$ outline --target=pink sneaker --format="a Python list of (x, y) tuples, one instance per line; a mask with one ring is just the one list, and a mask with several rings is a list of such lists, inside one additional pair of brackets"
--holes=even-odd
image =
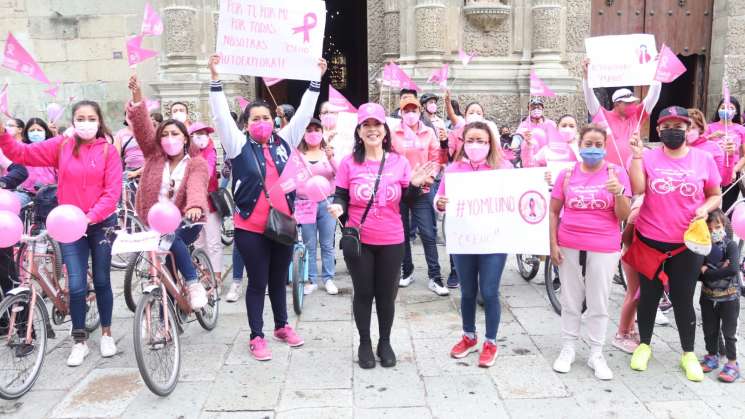
[(637, 347), (638, 347), (639, 343), (635, 341), (633, 337), (631, 337), (627, 334), (623, 335), (616, 334), (612, 342), (612, 345), (622, 351), (629, 354), (633, 354)]
[(274, 331), (274, 336), (277, 340), (282, 341), (286, 343), (291, 347), (298, 347), (304, 345), (304, 340), (296, 334), (294, 330), (288, 325), (286, 325), (282, 328), (278, 329)]
[(252, 357), (257, 360), (262, 361), (267, 361), (272, 359), (272, 355), (265, 340), (262, 337), (258, 336), (251, 340), (249, 346)]

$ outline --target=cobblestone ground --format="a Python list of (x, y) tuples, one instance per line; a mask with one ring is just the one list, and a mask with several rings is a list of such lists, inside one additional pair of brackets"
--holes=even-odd
[[(420, 246), (416, 246), (417, 281), (409, 288), (400, 290), (392, 339), (400, 363), (393, 369), (361, 370), (356, 364), (356, 335), (351, 308), (351, 281), (340, 257), (337, 276), (340, 295), (331, 297), (320, 290), (307, 298), (302, 316), (290, 315), (290, 322), (305, 339), (305, 347), (291, 350), (271, 339), (274, 360), (262, 364), (248, 357), (249, 333), (243, 303), (222, 303), (218, 328), (209, 333), (195, 322), (188, 325), (182, 339), (182, 370), (177, 390), (167, 398), (156, 397), (141, 383), (132, 344), (132, 316), (122, 298), (123, 272), (113, 275), (116, 296), (113, 329), (119, 352), (113, 358), (101, 359), (98, 349), (98, 332), (92, 336), (91, 354), (82, 366), (72, 369), (64, 365), (72, 342), (63, 332), (51, 344), (41, 376), (32, 391), (17, 401), (0, 401), (0, 417), (7, 418), (328, 418), (469, 418), (473, 417), (554, 418), (647, 418), (745, 418), (745, 381), (723, 385), (710, 376), (702, 383), (687, 382), (677, 365), (680, 349), (674, 324), (656, 328), (653, 343), (654, 355), (647, 372), (639, 373), (628, 369), (629, 356), (608, 346), (606, 357), (615, 374), (614, 381), (598, 382), (586, 364), (588, 346), (581, 344), (573, 371), (565, 376), (552, 372), (551, 365), (560, 350), (559, 317), (551, 310), (545, 292), (542, 272), (529, 284), (519, 276), (512, 255), (502, 280), (502, 318), (499, 333), (500, 354), (494, 368), (478, 369), (476, 354), (456, 362), (447, 353), (460, 336), (459, 293), (456, 289), (449, 297), (438, 297), (426, 289), (426, 269)], [(624, 289), (615, 284), (612, 288), (610, 339), (616, 328)], [(704, 350), (700, 325), (695, 341), (698, 355)], [(441, 260), (444, 271), (449, 265), (441, 246)], [(480, 310), (476, 322), (483, 331), (483, 316)], [(264, 319), (272, 319), (268, 299)], [(56, 329), (65, 332), (69, 324)]]

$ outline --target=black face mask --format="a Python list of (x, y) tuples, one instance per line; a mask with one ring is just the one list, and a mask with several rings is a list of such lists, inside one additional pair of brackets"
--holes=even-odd
[(679, 129), (666, 129), (660, 131), (660, 138), (662, 143), (668, 148), (673, 150), (678, 149), (685, 143), (686, 139), (686, 131)]

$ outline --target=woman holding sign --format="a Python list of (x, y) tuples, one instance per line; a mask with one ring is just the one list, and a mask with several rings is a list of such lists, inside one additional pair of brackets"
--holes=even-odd
[(630, 176), (634, 195), (645, 194), (635, 227), (637, 233), (623, 260), (640, 273), (640, 294), (637, 316), (641, 343), (634, 352), (630, 365), (633, 370), (645, 371), (652, 354), (650, 346), (658, 304), (663, 292), (664, 282), (668, 285), (683, 353), (680, 364), (690, 381), (701, 381), (705, 377), (694, 351), (696, 318), (693, 301), (696, 284), (704, 259), (703, 252), (695, 246), (686, 247), (684, 235), (693, 221), (705, 220), (710, 212), (718, 208), (721, 202), (721, 176), (712, 156), (708, 153), (686, 145), (686, 137), (691, 128), (691, 121), (685, 108), (674, 106), (663, 109), (659, 116), (657, 129), (664, 147), (644, 152), (638, 133), (629, 141), (633, 156), (630, 168)]
[[(453, 258), (460, 282), (463, 337), (451, 350), (451, 356), (455, 358), (463, 358), (472, 352), (478, 352), (475, 321), (477, 292), (479, 288), (484, 301), (486, 328), (485, 339), (479, 359), (479, 367), (489, 367), (494, 364), (498, 350), (496, 342), (497, 332), (500, 320), (501, 310), (499, 299), (499, 288), (507, 254), (453, 254)], [(455, 156), (453, 163), (447, 168), (440, 184), (435, 201), (436, 210), (445, 212), (448, 200), (446, 193), (446, 182), (449, 174), (487, 170), (509, 169), (513, 166), (503, 158), (501, 147), (490, 126), (486, 122), (478, 121), (467, 124), (463, 131), (464, 144)]]
[[(591, 349), (588, 365), (600, 380), (611, 380), (613, 375), (602, 354), (608, 320), (608, 302), (611, 282), (616, 271), (620, 254), (621, 239), (620, 222), (626, 219), (630, 211), (631, 194), (628, 176), (623, 168), (605, 161), (607, 137), (604, 129), (595, 125), (588, 125), (580, 133), (579, 152), (582, 161), (572, 168), (563, 170), (558, 176), (552, 194), (550, 209), (550, 236), (552, 261), (558, 268), (562, 283), (561, 302), (561, 316), (563, 348), (552, 366), (556, 372), (568, 373), (575, 358), (575, 344), (580, 334), (581, 323), (584, 316)], [(583, 316), (583, 306), (586, 302), (587, 310)]]
[[(246, 305), (249, 324), (251, 331), (249, 348), (252, 356), (259, 361), (271, 360), (272, 355), (264, 338), (263, 327), (263, 309), (267, 285), (274, 318), (274, 337), (292, 347), (302, 346), (304, 342), (288, 324), (285, 287), (293, 246), (279, 241), (271, 234), (277, 223), (267, 230), (268, 220), (286, 224), (294, 210), (295, 192), (284, 194), (278, 181), (287, 163), (292, 150), (297, 147), (303, 138), (314, 111), (320, 90), (320, 82), (311, 82), (294, 117), (284, 128), (275, 133), (271, 106), (260, 99), (251, 103), (244, 109), (239, 120), (246, 129), (246, 133), (241, 132), (230, 115), (230, 110), (217, 69), (221, 57), (215, 54), (210, 57), (208, 64), (212, 80), (210, 88), (210, 105), (220, 139), (228, 159), (232, 159), (232, 189), (237, 212), (234, 216), (235, 234), (235, 243), (244, 261), (252, 261), (245, 265), (249, 279), (246, 294)], [(324, 74), (327, 67), (326, 60), (319, 59), (320, 74)]]

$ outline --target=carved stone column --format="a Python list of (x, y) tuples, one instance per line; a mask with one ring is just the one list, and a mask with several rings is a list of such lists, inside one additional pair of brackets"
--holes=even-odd
[(400, 53), (400, 17), (399, 0), (385, 0), (385, 7), (383, 17), (383, 29), (385, 37), (384, 52), (384, 58), (389, 59), (394, 59), (399, 57)]
[(442, 62), (446, 49), (446, 29), (447, 25), (443, 24), (447, 19), (445, 0), (417, 0), (415, 8), (416, 34), (416, 50), (418, 62)]
[(560, 0), (532, 0), (532, 6), (531, 10), (532, 18), (532, 41), (533, 61), (552, 62), (558, 63), (561, 59), (562, 47), (562, 43), (565, 33), (564, 15), (562, 13), (562, 6)]

